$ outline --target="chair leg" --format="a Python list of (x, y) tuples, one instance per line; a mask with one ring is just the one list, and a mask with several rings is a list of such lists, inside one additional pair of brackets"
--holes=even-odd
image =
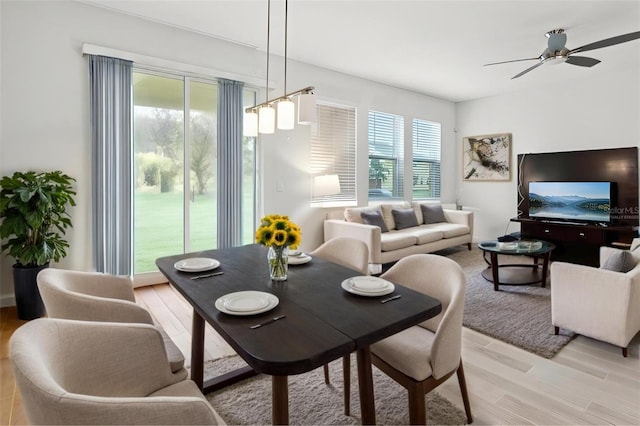
[(460, 388), (464, 405), (465, 411), (467, 418), (467, 423), (470, 424), (473, 422), (470, 405), (469, 399), (463, 367), (462, 360), (461, 360), (460, 364), (457, 370), (457, 375)]
[(559, 334), (559, 328), (558, 326), (554, 326), (554, 334), (557, 335)]
[(471, 243), (467, 243), (468, 250), (472, 250), (472, 245)]
[(409, 421), (411, 425), (426, 425), (426, 413), (425, 390), (423, 382), (417, 382), (408, 387), (407, 386), (409, 405)]
[(628, 355), (627, 347), (623, 347), (622, 350), (623, 357), (625, 357), (625, 359)]
[(344, 391), (343, 389), (344, 397), (344, 414), (349, 417), (350, 413), (350, 368), (351, 370), (350, 363), (350, 355), (344, 355), (343, 358), (343, 373)]
[(324, 372), (324, 376), (325, 384), (330, 384), (329, 373), (328, 364), (326, 364), (323, 366)]

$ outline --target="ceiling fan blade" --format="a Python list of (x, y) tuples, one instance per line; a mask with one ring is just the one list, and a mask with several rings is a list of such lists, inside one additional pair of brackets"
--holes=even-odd
[(585, 67), (591, 67), (601, 62), (601, 61), (593, 58), (580, 56), (569, 56), (565, 62), (574, 65)]
[(634, 40), (640, 38), (640, 31), (639, 31), (602, 40), (579, 47), (575, 49), (572, 49), (569, 53), (585, 52), (586, 51), (602, 48), (626, 42)]
[(540, 61), (540, 62), (525, 70), (511, 78), (511, 79), (515, 79), (520, 77), (525, 74), (540, 66), (544, 63), (544, 61)]
[(482, 66), (487, 66), (501, 64), (509, 63), (514, 62), (526, 61), (535, 60), (539, 60), (540, 58), (538, 57), (534, 57), (536, 58), (531, 58), (512, 60), (508, 61), (498, 62), (485, 64)]

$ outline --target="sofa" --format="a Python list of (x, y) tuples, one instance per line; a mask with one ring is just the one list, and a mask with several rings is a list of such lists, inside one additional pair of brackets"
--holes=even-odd
[(384, 204), (373, 206), (348, 208), (330, 211), (324, 223), (324, 240), (340, 237), (349, 237), (364, 241), (369, 249), (369, 260), (371, 272), (376, 273), (380, 272), (382, 264), (393, 262), (412, 254), (429, 253), (465, 243), (470, 251), (473, 233), (473, 212), (469, 211), (443, 208), (441, 204), (432, 202), (405, 202), (393, 204)]

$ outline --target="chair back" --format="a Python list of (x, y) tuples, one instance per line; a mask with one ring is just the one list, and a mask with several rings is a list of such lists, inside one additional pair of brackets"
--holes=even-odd
[(75, 271), (51, 268), (46, 268), (39, 273), (37, 277), (38, 286), (48, 317), (88, 321), (121, 322), (141, 323), (154, 324), (149, 312), (135, 303), (135, 297), (130, 277), (112, 275), (100, 273)]
[(462, 323), (466, 285), (466, 278), (462, 269), (455, 261), (442, 256), (430, 254), (414, 254), (400, 260), (385, 273), (381, 277), (391, 282), (405, 286), (414, 290), (438, 299), (442, 305), (442, 310), (440, 314), (419, 325), (431, 331), (435, 334), (431, 349), (431, 363), (433, 375), (436, 379), (456, 370), (460, 362), (462, 333)]
[(353, 269), (364, 275), (369, 275), (369, 253), (368, 246), (362, 241), (356, 239), (343, 237), (338, 237), (327, 241), (309, 254), (341, 265), (348, 268)]

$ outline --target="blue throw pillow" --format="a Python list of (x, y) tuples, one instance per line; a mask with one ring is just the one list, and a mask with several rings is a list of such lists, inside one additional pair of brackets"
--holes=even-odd
[(366, 224), (380, 227), (382, 233), (389, 231), (382, 217), (381, 212), (377, 211), (361, 211), (361, 217), (364, 223)]
[(613, 253), (607, 258), (601, 267), (603, 269), (624, 273), (628, 272), (633, 269), (636, 265), (636, 261), (632, 254), (628, 251), (624, 251), (620, 250)]

